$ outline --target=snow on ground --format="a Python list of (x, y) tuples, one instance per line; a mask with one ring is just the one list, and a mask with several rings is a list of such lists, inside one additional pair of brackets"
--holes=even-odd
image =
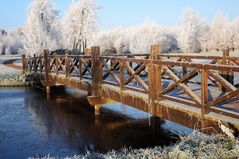
[(20, 65), (19, 62), (20, 64), (19, 60), (22, 58), (19, 56), (0, 56), (0, 75), (15, 75), (20, 74), (21, 70), (16, 69), (8, 67), (2, 64), (5, 62), (5, 61), (13, 59), (20, 59), (15, 62), (19, 64), (18, 65)]
[(4, 87), (19, 86), (24, 86), (25, 84), (25, 75), (21, 75), (21, 70), (9, 67), (3, 64), (6, 61), (10, 60), (17, 59), (16, 64), (17, 62), (19, 66), (20, 65), (21, 57), (17, 56), (0, 56), (0, 87)]

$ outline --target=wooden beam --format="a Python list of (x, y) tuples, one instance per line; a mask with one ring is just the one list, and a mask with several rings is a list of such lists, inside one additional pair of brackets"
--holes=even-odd
[(44, 50), (44, 64), (45, 78), (46, 83), (49, 82), (49, 77), (50, 63), (48, 55), (49, 55), (49, 50)]
[(27, 63), (26, 58), (26, 54), (22, 54), (22, 67), (23, 73), (26, 73), (27, 69), (26, 71), (27, 65), (26, 61)]
[[(179, 81), (172, 84), (165, 89), (164, 90), (162, 93), (162, 94), (166, 94), (176, 87), (177, 87), (178, 83), (184, 83), (184, 82), (189, 80), (193, 78), (197, 75), (198, 75), (198, 69), (194, 69), (189, 73), (185, 75), (185, 76), (178, 80)], [(166, 73), (166, 70), (165, 71)]]
[(207, 107), (206, 106), (208, 102), (208, 72), (204, 69), (202, 69), (201, 72), (201, 108), (202, 116), (205, 116), (203, 115), (209, 113), (209, 108)]
[(99, 59), (98, 59), (100, 52), (100, 47), (96, 46), (91, 48), (92, 58), (91, 57), (92, 63), (92, 69), (91, 67), (92, 73), (92, 88), (91, 93), (92, 91), (92, 96), (98, 96), (101, 94), (99, 93), (100, 91), (102, 79), (102, 65)]
[(215, 73), (212, 71), (207, 71), (209, 75), (210, 76), (214, 78), (216, 80), (229, 91), (234, 91), (238, 89), (234, 86), (224, 78), (220, 75)]
[(177, 83), (178, 87), (180, 87), (190, 98), (191, 96), (191, 98), (196, 104), (201, 105), (201, 99), (188, 87), (184, 84), (182, 83), (177, 82), (180, 80), (178, 76), (173, 73), (168, 67), (169, 66), (163, 66), (163, 68), (166, 72), (166, 73), (173, 81)]

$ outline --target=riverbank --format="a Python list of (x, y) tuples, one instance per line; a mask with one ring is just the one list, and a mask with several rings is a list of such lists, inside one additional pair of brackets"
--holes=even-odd
[(0, 56), (0, 87), (14, 87), (25, 86), (25, 74), (24, 76), (21, 72), (21, 64), (20, 57), (16, 56)]
[[(226, 136), (221, 134), (211, 135), (207, 135), (197, 131), (186, 137), (181, 137), (181, 141), (174, 145), (162, 148), (163, 147), (158, 147), (143, 149), (135, 149), (129, 150), (125, 149), (119, 152), (113, 151), (109, 152), (105, 154), (93, 153), (89, 153), (85, 155), (74, 156), (70, 157), (66, 157), (65, 159), (136, 159), (162, 159), (160, 158), (167, 159), (196, 159), (198, 158), (203, 159), (232, 158), (236, 159), (239, 158), (239, 141), (230, 139)], [(29, 158), (32, 159), (58, 159), (58, 157), (53, 157), (47, 156), (49, 157), (37, 158)]]
[(15, 74), (8, 73), (4, 74), (0, 74), (0, 87), (18, 87), (25, 86), (25, 75), (23, 74)]

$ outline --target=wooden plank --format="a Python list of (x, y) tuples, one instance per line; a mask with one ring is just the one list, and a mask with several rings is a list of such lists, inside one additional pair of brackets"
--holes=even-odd
[(122, 61), (132, 62), (141, 63), (148, 61), (149, 63), (149, 59), (142, 58), (142, 59), (127, 58), (123, 58), (113, 57), (103, 56), (98, 57), (102, 60), (106, 60), (106, 59), (110, 60), (114, 60), (119, 62)]
[(201, 107), (197, 104), (191, 101), (180, 98), (175, 97), (167, 95), (161, 95), (159, 96), (161, 99), (165, 99), (171, 101), (172, 101), (183, 104), (196, 107), (199, 108)]
[(212, 107), (210, 110), (213, 112), (223, 115), (224, 115), (235, 118), (239, 119), (239, 113), (228, 110), (223, 109), (215, 107)]

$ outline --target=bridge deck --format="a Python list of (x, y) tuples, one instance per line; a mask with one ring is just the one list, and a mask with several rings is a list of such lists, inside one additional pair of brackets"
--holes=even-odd
[[(184, 104), (164, 99), (165, 100), (157, 100), (156, 109), (154, 115), (183, 125), (188, 127), (195, 128), (201, 128), (202, 126), (210, 128), (212, 127), (216, 129), (218, 125), (217, 125), (219, 120), (223, 122), (233, 124), (239, 131), (239, 119), (236, 113), (234, 118), (226, 115), (221, 114), (216, 111), (212, 111), (204, 116), (202, 120), (201, 110), (200, 108), (194, 107)], [(122, 91), (119, 87), (113, 85), (107, 84), (102, 84), (101, 87), (100, 96), (128, 105), (145, 112), (152, 113), (151, 106), (147, 103), (149, 103), (149, 99), (148, 94), (131, 90), (126, 90)], [(80, 89), (86, 91), (90, 91), (91, 81), (85, 80), (80, 81), (79, 78), (73, 77), (66, 78), (64, 75), (51, 74), (52, 77), (57, 79), (55, 85), (63, 85)], [(238, 110), (238, 105), (235, 105), (235, 103), (229, 103), (225, 104), (222, 104), (218, 107), (221, 108), (225, 107), (228, 108), (235, 107), (233, 111)], [(239, 103), (239, 100), (235, 101)]]

